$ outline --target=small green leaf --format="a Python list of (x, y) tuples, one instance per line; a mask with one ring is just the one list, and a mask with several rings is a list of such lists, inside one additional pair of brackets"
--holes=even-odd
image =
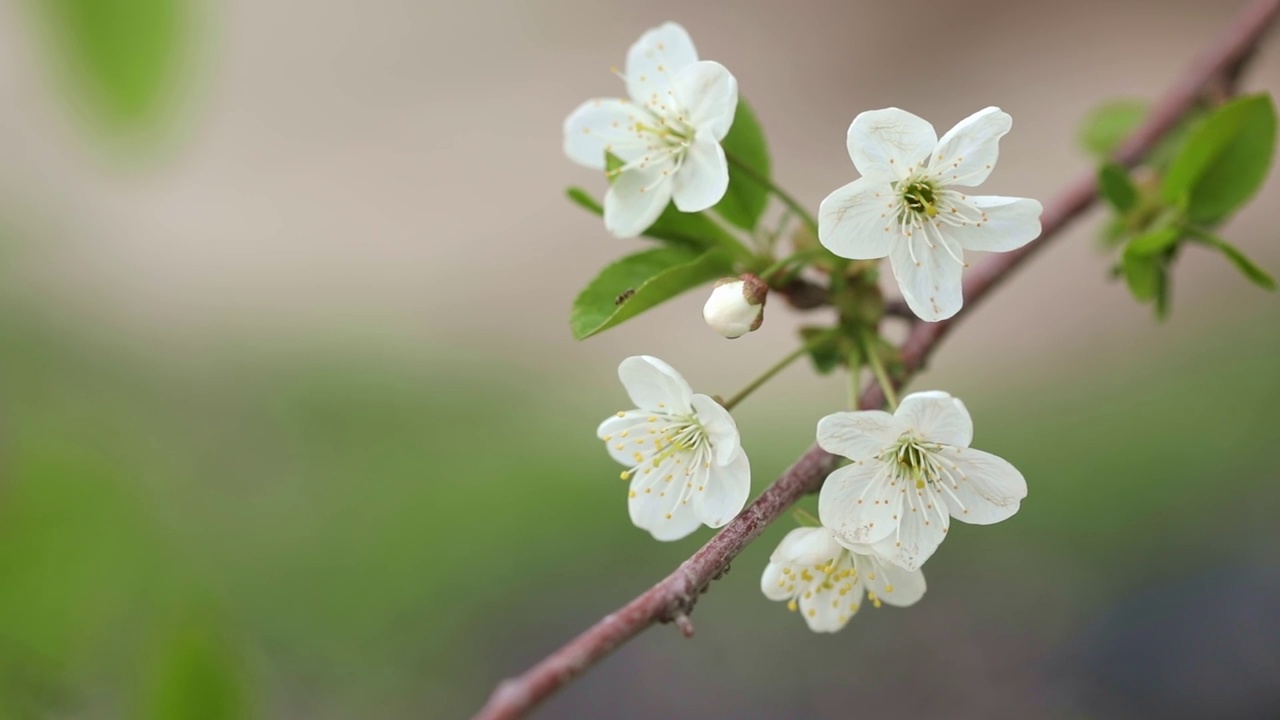
[(1155, 301), (1155, 312), (1157, 319), (1164, 320), (1168, 315), (1170, 310), (1171, 282), (1167, 267), (1162, 266), (1157, 277)]
[(165, 116), (161, 112), (167, 95), (175, 88), (183, 60), (190, 43), (185, 41), (189, 7), (183, 0), (47, 0), (32, 4), (42, 12), (52, 29), (53, 46), (61, 53), (59, 58), (98, 118), (113, 126), (145, 129)]
[[(729, 164), (729, 187), (724, 197), (713, 209), (730, 224), (749, 231), (754, 230), (767, 206), (769, 189), (733, 162)], [(769, 178), (771, 174), (771, 165), (763, 130), (747, 102), (740, 97), (732, 127), (722, 142), (724, 152), (762, 178)]]
[(650, 237), (676, 244), (684, 244), (702, 248), (715, 247), (723, 249), (736, 257), (745, 258), (750, 256), (750, 252), (731, 234), (704, 213), (682, 213), (671, 203), (648, 230), (644, 234)]
[(828, 335), (828, 339), (809, 347), (808, 353), (815, 369), (820, 374), (828, 374), (845, 362), (848, 355), (843, 336), (832, 334), (830, 327), (817, 327), (807, 326), (799, 329), (803, 344), (808, 345), (823, 335)]
[(581, 340), (617, 325), (677, 295), (707, 282), (733, 273), (732, 257), (727, 253), (717, 250), (702, 252), (686, 247), (666, 247), (649, 250), (625, 257), (606, 267), (576, 298), (571, 312), (570, 323), (574, 338)]
[(589, 211), (599, 216), (603, 215), (603, 206), (591, 196), (588, 192), (581, 188), (577, 187), (571, 187), (566, 189), (566, 195), (571, 201)]
[(1146, 257), (1155, 256), (1174, 246), (1183, 235), (1183, 231), (1177, 227), (1168, 227), (1152, 231), (1136, 237), (1129, 241), (1125, 248), (1125, 256), (1129, 255)]
[(1262, 288), (1269, 290), (1275, 290), (1277, 286), (1274, 278), (1246, 256), (1237, 248), (1226, 241), (1210, 233), (1201, 230), (1197, 230), (1192, 234), (1198, 241), (1223, 253), (1232, 264), (1247, 278)]
[[(642, 235), (676, 245), (702, 249), (714, 247), (725, 248), (738, 257), (746, 257), (749, 253), (735, 237), (703, 213), (682, 213), (673, 204), (669, 204), (656, 221)], [(566, 190), (566, 195), (571, 201), (598, 216), (603, 216), (603, 206), (581, 187), (571, 187)]]
[(200, 720), (237, 720), (250, 716), (244, 673), (236, 650), (216, 620), (198, 615), (185, 619), (173, 629), (161, 651), (154, 677), (148, 710), (143, 716), (155, 720), (185, 719)]
[(1100, 167), (1098, 180), (1100, 194), (1117, 210), (1123, 213), (1133, 209), (1138, 204), (1139, 194), (1126, 169), (1122, 166), (1113, 162), (1107, 162)]
[(1102, 105), (1089, 114), (1082, 125), (1079, 140), (1083, 148), (1092, 155), (1104, 160), (1112, 156), (1122, 141), (1142, 122), (1147, 112), (1147, 107), (1144, 102), (1132, 100), (1121, 100)]
[(1164, 271), (1162, 258), (1155, 256), (1134, 254), (1126, 252), (1123, 256), (1123, 269), (1126, 281), (1133, 296), (1141, 302), (1148, 302), (1156, 299), (1159, 292)]
[(1126, 217), (1116, 215), (1109, 218), (1100, 232), (1100, 237), (1104, 245), (1110, 247), (1120, 245), (1131, 231)]
[(1276, 112), (1269, 95), (1261, 94), (1239, 98), (1218, 108), (1187, 136), (1165, 176), (1161, 190), (1162, 200), (1171, 205), (1185, 204), (1188, 218), (1193, 222), (1211, 224), (1228, 216), (1254, 195), (1265, 179), (1271, 163), (1276, 141)]

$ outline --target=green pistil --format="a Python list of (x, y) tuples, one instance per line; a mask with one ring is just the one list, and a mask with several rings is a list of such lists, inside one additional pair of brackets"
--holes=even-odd
[(898, 447), (894, 458), (899, 466), (899, 477), (913, 478), (917, 489), (923, 489), (927, 483), (934, 482), (937, 478), (937, 471), (927, 454), (926, 450), (913, 442), (906, 442)]
[(706, 432), (696, 417), (692, 415), (684, 419), (681, 424), (668, 427), (662, 431), (660, 439), (654, 441), (658, 446), (658, 452), (651, 458), (652, 465), (656, 467), (663, 461), (674, 455), (678, 452), (683, 453), (696, 449), (702, 444), (706, 442)]
[(672, 138), (681, 143), (687, 142), (689, 139), (686, 134), (669, 127), (662, 123), (660, 127), (651, 127), (637, 121), (634, 128), (639, 132), (645, 132), (653, 134), (662, 139)]
[(936, 206), (937, 200), (936, 191), (932, 184), (925, 181), (916, 181), (907, 185), (903, 191), (902, 197), (904, 204), (909, 211), (918, 214), (924, 214), (930, 217), (934, 217), (939, 213)]

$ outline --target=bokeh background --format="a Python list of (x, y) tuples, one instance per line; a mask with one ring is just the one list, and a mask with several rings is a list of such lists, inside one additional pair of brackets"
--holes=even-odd
[[(777, 302), (761, 332), (727, 343), (701, 325), (697, 292), (583, 344), (570, 340), (567, 307), (596, 268), (644, 243), (617, 241), (561, 195), (566, 184), (601, 185), (561, 155), (560, 122), (582, 98), (621, 93), (610, 70), (644, 29), (671, 18), (688, 27), (703, 55), (729, 66), (769, 132), (777, 178), (810, 205), (853, 176), (842, 138), (857, 111), (897, 104), (946, 127), (978, 108), (997, 103), (1016, 118), (989, 190), (1044, 199), (1090, 164), (1074, 143), (1081, 118), (1101, 101), (1157, 96), (1242, 4), (1224, 1), (708, 2), (565, 0), (442, 2), (301, 0), (17, 0), (0, 5), (0, 718), (465, 718), (500, 678), (518, 671), (659, 578), (710, 535), (660, 545), (628, 524), (617, 470), (592, 436), (597, 421), (626, 404), (613, 372), (623, 356), (649, 352), (672, 362), (703, 392), (729, 394), (790, 348), (799, 317)], [(928, 567), (929, 593), (914, 609), (866, 611), (835, 637), (818, 636), (756, 589), (766, 557), (787, 527), (772, 528), (698, 604), (694, 641), (661, 627), (633, 642), (540, 710), (537, 718), (838, 718), (889, 713), (906, 717), (1276, 718), (1280, 708), (1280, 475), (1276, 470), (1280, 306), (1217, 257), (1188, 251), (1177, 269), (1173, 318), (1158, 324), (1109, 277), (1095, 211), (1002, 288), (947, 344), (914, 388), (943, 387), (965, 399), (977, 422), (977, 445), (1012, 460), (1028, 477), (1031, 496), (1011, 521), (979, 531), (962, 525)], [(795, 365), (738, 412), (760, 490), (812, 440), (814, 420), (842, 404), (844, 382)], [(1223, 233), (1273, 272), (1280, 269), (1276, 176)], [(1243, 80), (1245, 89), (1280, 90), (1280, 38), (1272, 38)]]

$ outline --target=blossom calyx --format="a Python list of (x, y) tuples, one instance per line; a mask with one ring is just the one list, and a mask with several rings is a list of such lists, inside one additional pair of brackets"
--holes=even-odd
[(756, 275), (748, 273), (736, 278), (724, 278), (717, 282), (703, 309), (703, 317), (709, 326), (724, 337), (732, 339), (740, 337), (759, 328), (763, 321), (763, 311), (768, 292), (768, 285)]

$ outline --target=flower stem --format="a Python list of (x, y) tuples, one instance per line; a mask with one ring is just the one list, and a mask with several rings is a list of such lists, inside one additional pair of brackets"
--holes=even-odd
[(781, 215), (776, 228), (767, 236), (766, 249), (771, 253), (776, 246), (778, 239), (782, 236), (793, 216), (794, 212), (790, 207), (786, 207)]
[(742, 161), (732, 154), (726, 153), (727, 162), (736, 168), (744, 175), (768, 190), (796, 214), (804, 222), (815, 238), (818, 238), (818, 224), (814, 217), (794, 197), (778, 186), (770, 179)]
[(824, 248), (816, 248), (812, 249), (799, 251), (777, 261), (758, 274), (762, 280), (769, 282), (774, 274), (778, 273), (793, 263), (815, 257), (823, 253)]
[[(897, 411), (898, 401), (895, 389), (878, 354), (873, 351), (872, 343), (869, 337), (870, 333), (864, 328), (858, 333), (858, 339), (862, 354), (868, 362), (877, 381), (881, 388), (891, 411)], [(856, 398), (854, 402), (856, 408)]]
[(731, 410), (758, 388), (797, 359), (806, 354), (815, 347), (828, 340), (837, 330), (833, 330), (815, 336), (797, 349), (783, 358), (733, 396), (721, 404), (727, 410)]
[(848, 397), (848, 406), (850, 410), (854, 411), (858, 410), (860, 389), (860, 371), (862, 367), (862, 361), (860, 355), (864, 354), (857, 348), (863, 343), (859, 342), (854, 348), (850, 349), (847, 359), (847, 363), (849, 374)]
[(701, 214), (710, 222), (721, 230), (723, 237), (714, 238), (713, 241), (718, 245), (725, 248), (739, 258), (744, 259), (752, 257), (754, 253), (744, 244), (738, 236), (736, 231), (728, 227), (712, 212), (706, 212)]

